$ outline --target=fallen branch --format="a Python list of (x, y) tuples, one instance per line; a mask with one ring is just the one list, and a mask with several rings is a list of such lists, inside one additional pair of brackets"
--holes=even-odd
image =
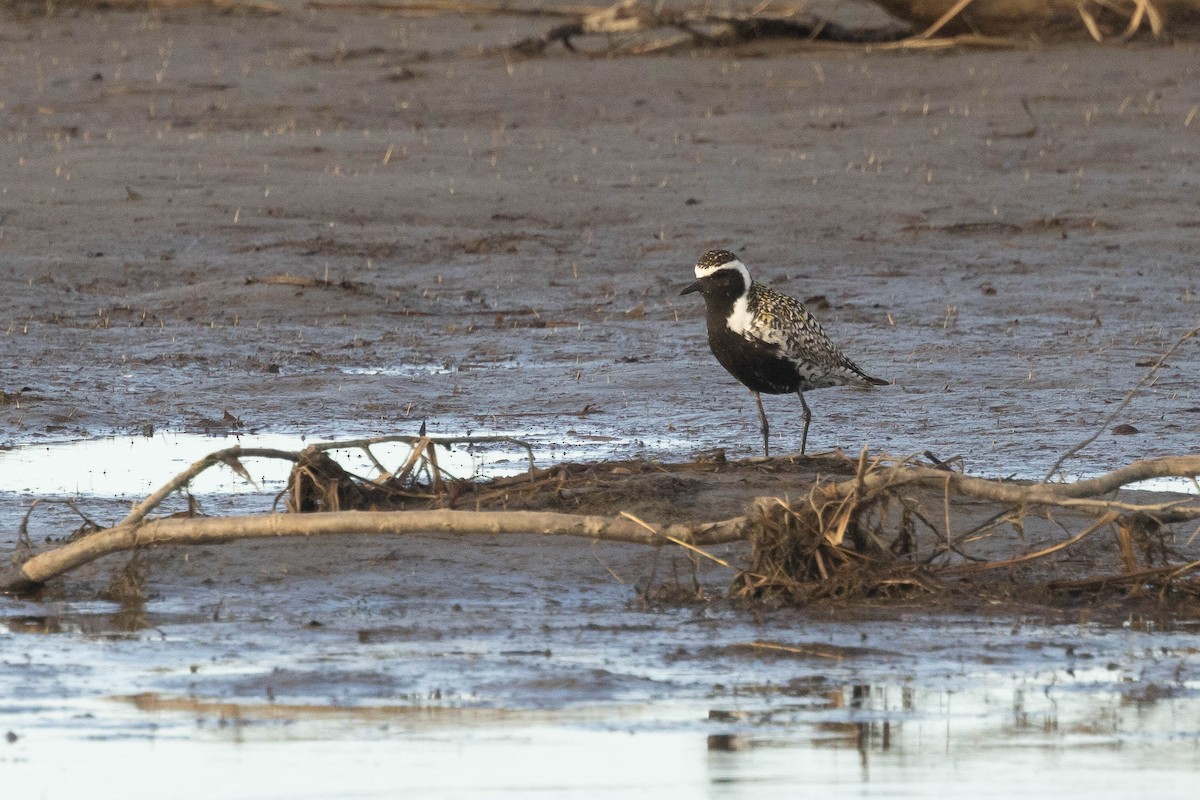
[(62, 5), (108, 9), (144, 11), (148, 9), (165, 9), (176, 10), (200, 8), (209, 9), (223, 13), (240, 13), (270, 15), (280, 15), (286, 12), (285, 6), (271, 0), (66, 0)]
[[(541, 56), (553, 44), (560, 43), (567, 50), (577, 52), (572, 39), (590, 35), (605, 36), (607, 44), (604, 53), (643, 54), (668, 50), (687, 45), (702, 47), (724, 46), (770, 38), (782, 38), (850, 43), (892, 42), (903, 37), (903, 31), (893, 28), (850, 28), (794, 8), (770, 11), (764, 5), (752, 12), (740, 14), (716, 13), (706, 8), (681, 10), (662, 8), (660, 3), (652, 8), (640, 0), (622, 0), (609, 7), (580, 14), (574, 20), (555, 26), (541, 35), (521, 40), (508, 49), (513, 53), (526, 57)], [(630, 41), (634, 35), (644, 36), (661, 30), (672, 32), (668, 38)]]
[[(948, 481), (954, 493), (973, 498), (1024, 507), (1045, 506), (1068, 506), (1091, 513), (1105, 513), (1115, 508), (1134, 513), (1145, 513), (1160, 517), (1165, 522), (1176, 522), (1200, 518), (1200, 503), (1185, 501), (1163, 504), (1120, 504), (1110, 501), (1091, 499), (1119, 489), (1129, 484), (1156, 478), (1173, 477), (1193, 478), (1200, 475), (1200, 455), (1166, 457), (1139, 461), (1097, 477), (1062, 484), (1009, 482), (976, 477), (920, 466), (909, 466), (902, 469), (883, 469), (866, 476), (862, 483), (864, 491), (873, 492), (904, 486), (917, 486), (940, 489)], [(836, 484), (835, 492), (842, 497), (848, 496), (856, 487), (847, 483)]]
[(307, 449), (316, 452), (326, 452), (330, 450), (361, 449), (374, 459), (370, 451), (371, 446), (389, 443), (405, 443), (413, 447), (415, 452), (417, 447), (423, 443), (446, 447), (457, 444), (512, 444), (525, 450), (528, 460), (528, 474), (532, 478), (534, 474), (534, 456), (531, 444), (523, 440), (506, 436), (481, 436), (441, 437), (401, 435), (386, 435), (362, 439), (333, 441), (310, 445)]
[[(984, 526), (991, 526), (1004, 520), (1017, 521), (1042, 509), (1069, 509), (1111, 521), (1119, 519), (1146, 519), (1158, 526), (1200, 519), (1200, 499), (1182, 498), (1166, 502), (1140, 503), (1098, 498), (1134, 483), (1154, 478), (1172, 477), (1195, 478), (1200, 472), (1200, 456), (1179, 456), (1139, 461), (1097, 477), (1064, 484), (1022, 483), (985, 479), (923, 466), (891, 467), (873, 470), (858, 480), (839, 483), (825, 488), (822, 502), (826, 508), (839, 503), (839, 525), (824, 532), (830, 544), (840, 544), (845, 532), (866, 507), (898, 494), (900, 489), (920, 488), (943, 491), (947, 516), (950, 508), (950, 494), (1009, 506), (1007, 510), (992, 517)], [(962, 556), (952, 541), (947, 540), (947, 547)], [(977, 564), (974, 568), (992, 568)]]
[(249, 539), (346, 535), (398, 535), (445, 532), (468, 535), (536, 534), (556, 536), (572, 536), (640, 544), (660, 545), (664, 536), (699, 545), (713, 545), (742, 539), (743, 517), (698, 526), (670, 525), (657, 534), (626, 518), (525, 511), (487, 512), (435, 510), (391, 512), (330, 512), (306, 514), (275, 514), (217, 518), (170, 518), (106, 529), (30, 558), (19, 567), (0, 572), (0, 592), (27, 593), (51, 579), (103, 557), (120, 552), (132, 552), (153, 546), (214, 544)]
[[(249, 482), (253, 483), (249, 473), (241, 463), (241, 458), (270, 458), (290, 461), (298, 465), (311, 465), (315, 455), (334, 450), (360, 449), (365, 453), (381, 474), (380, 480), (362, 482), (376, 488), (390, 489), (389, 483), (394, 484), (408, 477), (420, 458), (428, 460), (434, 468), (434, 483), (440, 481), (440, 475), (437, 471), (434, 447), (462, 444), (506, 443), (518, 446), (525, 450), (529, 460), (529, 478), (534, 476), (534, 460), (532, 447), (528, 442), (505, 436), (430, 437), (426, 436), (389, 435), (372, 438), (315, 443), (298, 452), (272, 448), (247, 448), (236, 446), (213, 452), (192, 464), (142, 501), (134, 506), (130, 513), (113, 527), (132, 525), (144, 519), (174, 493), (187, 487), (200, 474), (217, 465), (226, 465)], [(398, 476), (388, 472), (372, 451), (371, 446), (388, 443), (404, 443), (412, 446), (412, 456)], [(293, 491), (290, 506), (293, 511), (307, 510), (299, 491)], [(340, 470), (338, 477), (349, 479), (349, 475)], [(338, 511), (338, 503), (328, 504)]]
[[(1094, 592), (1121, 586), (1138, 586), (1146, 584), (1158, 584), (1165, 587), (1173, 582), (1182, 580), (1200, 570), (1200, 561), (1194, 561), (1186, 564), (1145, 569), (1116, 574), (1096, 576), (1083, 579), (1055, 581), (1048, 584), (1049, 590), (1063, 592)], [(1200, 592), (1200, 585), (1194, 585), (1190, 587), (1193, 592)]]
[(875, 4), (919, 30), (927, 28), (946, 29), (953, 33), (972, 33), (988, 35), (1029, 35), (1043, 37), (1064, 33), (1078, 35), (1084, 32), (1098, 42), (1111, 38), (1124, 41), (1145, 28), (1155, 37), (1162, 36), (1173, 23), (1183, 26), (1195, 22), (1200, 9), (1198, 0), (973, 0), (872, 0)]
[(249, 479), (249, 475), (240, 463), (240, 458), (251, 457), (274, 458), (293, 461), (299, 461), (300, 453), (269, 448), (244, 448), (236, 446), (212, 453), (197, 461), (169, 481), (141, 502), (135, 505), (129, 514), (114, 527), (134, 525), (142, 520), (171, 495), (189, 485), (198, 475), (212, 467), (221, 464), (228, 466), (243, 477)]

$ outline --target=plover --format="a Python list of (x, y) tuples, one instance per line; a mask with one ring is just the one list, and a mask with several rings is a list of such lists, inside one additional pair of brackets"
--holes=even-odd
[(765, 455), (769, 456), (769, 426), (759, 393), (778, 394), (797, 392), (803, 408), (803, 428), (800, 452), (804, 455), (811, 414), (803, 391), (842, 385), (872, 386), (885, 385), (887, 381), (870, 376), (848, 358), (832, 343), (815, 317), (797, 300), (753, 281), (745, 265), (732, 252), (713, 249), (703, 255), (695, 266), (696, 280), (680, 293), (701, 292), (706, 305), (708, 341), (712, 352), (723, 367), (754, 393), (761, 425)]

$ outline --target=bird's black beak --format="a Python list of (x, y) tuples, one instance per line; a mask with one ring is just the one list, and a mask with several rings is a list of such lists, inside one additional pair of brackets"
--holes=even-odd
[(696, 292), (701, 290), (701, 283), (697, 280), (682, 290), (680, 294), (683, 295)]

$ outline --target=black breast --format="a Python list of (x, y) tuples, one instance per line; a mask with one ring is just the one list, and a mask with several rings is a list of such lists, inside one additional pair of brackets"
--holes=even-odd
[(801, 377), (794, 363), (780, 356), (778, 346), (744, 338), (730, 330), (726, 323), (726, 317), (710, 314), (708, 320), (708, 337), (711, 350), (721, 365), (743, 384), (753, 391), (771, 394), (793, 393), (800, 387)]

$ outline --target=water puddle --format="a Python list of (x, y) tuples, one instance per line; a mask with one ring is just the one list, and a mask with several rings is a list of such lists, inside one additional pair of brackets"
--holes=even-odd
[[(1149, 760), (1182, 781), (1156, 785), (1155, 796), (1182, 796), (1200, 760), (1195, 739), (1159, 737), (1154, 731), (1168, 718), (1194, 715), (1199, 709), (1195, 700), (1130, 703), (1117, 696), (1077, 698), (1036, 685), (980, 674), (979, 686), (932, 690), (906, 688), (895, 684), (830, 687), (831, 708), (738, 723), (706, 718), (701, 705), (664, 714), (653, 709), (578, 709), (562, 713), (481, 712), (415, 714), (401, 710), (343, 710), (340, 717), (302, 710), (217, 708), (150, 712), (155, 728), (124, 740), (72, 744), (86, 764), (103, 752), (144, 761), (144, 780), (181, 782), (181, 797), (203, 797), (198, 787), (189, 788), (176, 776), (210, 768), (241, 787), (261, 786), (263, 773), (271, 775), (271, 789), (254, 796), (385, 798), (406, 790), (434, 796), (508, 797), (537, 790), (559, 796), (610, 796), (632, 792), (662, 797), (724, 796), (753, 798), (790, 794), (796, 787), (862, 787), (879, 796), (917, 796), (948, 781), (986, 797), (996, 785), (1031, 788), (1037, 796), (1053, 796), (1066, 789), (1074, 796), (1105, 797), (1139, 789)], [(87, 769), (64, 771), (54, 788), (64, 793), (87, 788)], [(15, 749), (40, 762), (37, 743)], [(306, 769), (286, 768), (284, 754)], [(370, 768), (384, 760), (388, 769)]]
[(1124, 487), (1128, 490), (1155, 492), (1189, 494), (1200, 494), (1200, 485), (1196, 480), (1180, 477), (1166, 477), (1146, 480), (1130, 484)]
[[(0, 453), (0, 485), (3, 491), (41, 496), (139, 497), (149, 493), (196, 461), (217, 450), (235, 446), (300, 450), (307, 444), (302, 437), (271, 435), (222, 437), (163, 432), (150, 437), (125, 436), (19, 446)], [(255, 487), (225, 468), (213, 468), (200, 475), (193, 484), (196, 492), (249, 493), (281, 488), (290, 468), (288, 462), (266, 459), (246, 459), (245, 465), (260, 486)]]
[[(39, 496), (140, 497), (152, 491), (211, 452), (235, 446), (299, 451), (312, 442), (304, 437), (284, 434), (248, 434), (222, 437), (180, 432), (161, 432), (151, 436), (123, 436), (19, 446), (0, 451), (0, 492)], [(458, 443), (438, 450), (439, 465), (457, 478), (472, 479), (514, 475), (529, 468), (527, 452), (517, 444), (501, 443)], [(247, 457), (242, 461), (258, 485), (249, 484), (226, 467), (214, 467), (199, 475), (192, 484), (194, 494), (249, 494), (282, 490), (291, 464), (279, 459)], [(575, 460), (603, 459), (627, 441), (572, 431), (549, 442), (532, 437), (536, 466), (544, 467), (568, 455)], [(331, 454), (352, 473), (367, 476), (377, 475), (379, 471), (360, 448), (331, 450)], [(372, 451), (388, 468), (399, 468), (411, 450), (406, 443), (388, 443), (372, 446)], [(478, 435), (517, 438), (518, 433), (487, 431)]]
[(516, 360), (500, 361), (475, 361), (465, 360), (455, 363), (400, 364), (371, 366), (340, 366), (339, 371), (345, 374), (392, 377), (405, 377), (439, 375), (448, 375), (469, 372), (500, 370), (513, 370), (525, 366)]
[[(244, 434), (220, 436), (183, 432), (162, 431), (150, 436), (116, 436), (83, 440), (26, 444), (0, 450), (0, 493), (42, 496), (141, 497), (162, 485), (170, 478), (213, 451), (235, 446), (299, 451), (316, 440), (293, 434)], [(665, 452), (687, 452), (689, 444), (685, 438), (668, 436), (635, 440), (594, 432), (582, 424), (562, 432), (495, 429), (472, 432), (479, 436), (507, 437), (529, 442), (533, 446), (536, 467), (544, 467), (563, 460), (582, 462), (635, 457), (656, 457)], [(457, 478), (474, 479), (514, 475), (528, 468), (528, 456), (519, 445), (501, 443), (459, 444), (439, 450), (439, 464)], [(246, 457), (244, 463), (257, 484), (251, 485), (226, 468), (211, 468), (192, 482), (195, 493), (245, 495), (263, 492), (277, 493), (284, 485), (290, 465), (282, 460)], [(1197, 482), (1184, 478), (1158, 478), (1129, 485), (1128, 490), (1200, 494)], [(333, 456), (354, 473), (368, 477), (379, 472), (359, 448), (332, 451)], [(402, 464), (410, 449), (404, 442), (372, 446), (377, 456), (390, 468)], [(478, 425), (444, 425), (447, 431), (467, 430)], [(1012, 473), (1012, 478), (1035, 478), (1040, 476)]]

